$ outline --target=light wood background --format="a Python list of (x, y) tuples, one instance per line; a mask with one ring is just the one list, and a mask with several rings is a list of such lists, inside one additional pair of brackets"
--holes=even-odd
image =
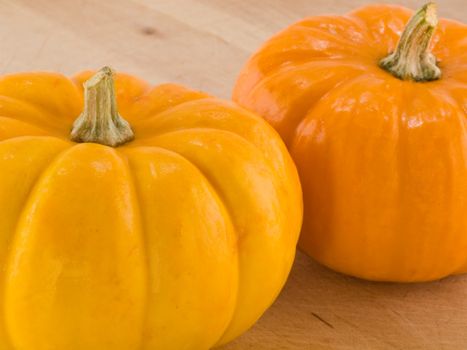
[[(247, 58), (264, 40), (288, 24), (304, 16), (327, 13), (342, 13), (372, 1), (362, 0), (93, 0), (0, 0), (0, 73), (35, 70), (51, 70), (70, 74), (85, 69), (111, 65), (116, 69), (140, 76), (155, 84), (170, 81), (185, 84), (221, 97), (229, 97), (236, 75)], [(326, 269), (299, 253), (287, 286), (278, 300), (253, 329), (223, 350), (278, 350), (282, 349), (325, 350), (381, 350), (390, 349), (413, 350), (467, 350), (467, 277), (453, 277), (434, 283), (410, 285), (371, 283), (340, 275)], [(443, 16), (466, 21), (467, 0), (439, 0), (438, 5)], [(423, 1), (408, 0), (395, 2), (414, 8), (421, 6)]]

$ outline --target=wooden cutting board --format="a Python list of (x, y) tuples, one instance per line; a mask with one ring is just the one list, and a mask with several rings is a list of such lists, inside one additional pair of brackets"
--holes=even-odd
[[(304, 16), (327, 13), (342, 13), (372, 1), (362, 0), (114, 0), (87, 0), (75, 1), (53, 0), (0, 0), (0, 73), (29, 70), (52, 70), (70, 74), (80, 70), (110, 65), (116, 69), (140, 76), (155, 84), (168, 81), (178, 82), (223, 97), (229, 97), (236, 75), (247, 58), (264, 40), (288, 24)], [(405, 285), (367, 282), (340, 275), (320, 266), (299, 252), (288, 283), (277, 302), (249, 332), (222, 350), (278, 350), (282, 349), (325, 350), (379, 350), (390, 349), (413, 350), (467, 350), (467, 277), (453, 277), (434, 283)], [(440, 12), (444, 16), (466, 21), (465, 8), (466, 0), (438, 0)], [(408, 0), (396, 2), (415, 8), (421, 6), (423, 1)]]

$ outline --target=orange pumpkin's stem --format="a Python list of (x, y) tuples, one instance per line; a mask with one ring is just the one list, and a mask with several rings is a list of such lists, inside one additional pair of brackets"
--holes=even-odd
[(432, 53), (429, 48), (430, 43), (438, 22), (436, 7), (436, 3), (428, 3), (415, 13), (408, 23), (400, 39), (395, 51), (380, 61), (380, 67), (389, 72), (396, 77), (403, 80), (411, 80), (421, 82), (436, 80), (441, 77), (441, 71), (437, 65), (436, 57)]
[(134, 139), (134, 134), (129, 123), (118, 114), (112, 68), (105, 67), (100, 70), (92, 77), (84, 83), (85, 103), (83, 112), (74, 123), (71, 133), (71, 140), (80, 143), (86, 142), (93, 143), (97, 143), (113, 147), (117, 147)]

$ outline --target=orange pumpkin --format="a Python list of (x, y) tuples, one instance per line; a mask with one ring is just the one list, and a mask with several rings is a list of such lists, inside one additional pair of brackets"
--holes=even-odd
[[(264, 120), (233, 104), (172, 84), (151, 87), (143, 81), (124, 74), (116, 75), (116, 98), (114, 92), (112, 71), (104, 69), (90, 79), (90, 71), (69, 79), (59, 74), (37, 73), (14, 74), (0, 78), (0, 268), (2, 272), (0, 283), (0, 350), (43, 350), (170, 349), (205, 350), (233, 339), (253, 324), (277, 296), (291, 268), (301, 224), (302, 207), (300, 185), (294, 164), (279, 136)], [(86, 79), (84, 113), (75, 121), (83, 110), (83, 83)]]
[(299, 246), (320, 262), (338, 271), (368, 279), (394, 281), (424, 281), (467, 272), (467, 136), (466, 132), (467, 98), (467, 26), (451, 20), (437, 20), (435, 5), (430, 3), (414, 14), (404, 7), (375, 5), (362, 8), (343, 16), (324, 16), (307, 18), (291, 26), (268, 41), (250, 60), (241, 74), (234, 91), (234, 101), (264, 116), (282, 135), (298, 167), (303, 187), (305, 204), (304, 223)]

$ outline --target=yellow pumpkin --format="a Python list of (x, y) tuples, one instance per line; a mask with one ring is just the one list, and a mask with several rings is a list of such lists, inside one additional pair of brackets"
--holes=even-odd
[[(91, 78), (92, 72), (82, 73), (72, 79), (57, 74), (33, 73), (11, 75), (0, 78), (0, 264), (2, 275), (0, 290), (0, 349), (4, 350), (183, 349), (208, 349), (233, 339), (252, 325), (277, 296), (291, 268), (302, 217), (301, 190), (295, 168), (279, 136), (260, 118), (230, 103), (171, 84), (151, 88), (148, 84), (128, 75), (115, 75), (116, 95), (111, 70), (104, 68)], [(82, 84), (85, 80), (84, 113)]]

